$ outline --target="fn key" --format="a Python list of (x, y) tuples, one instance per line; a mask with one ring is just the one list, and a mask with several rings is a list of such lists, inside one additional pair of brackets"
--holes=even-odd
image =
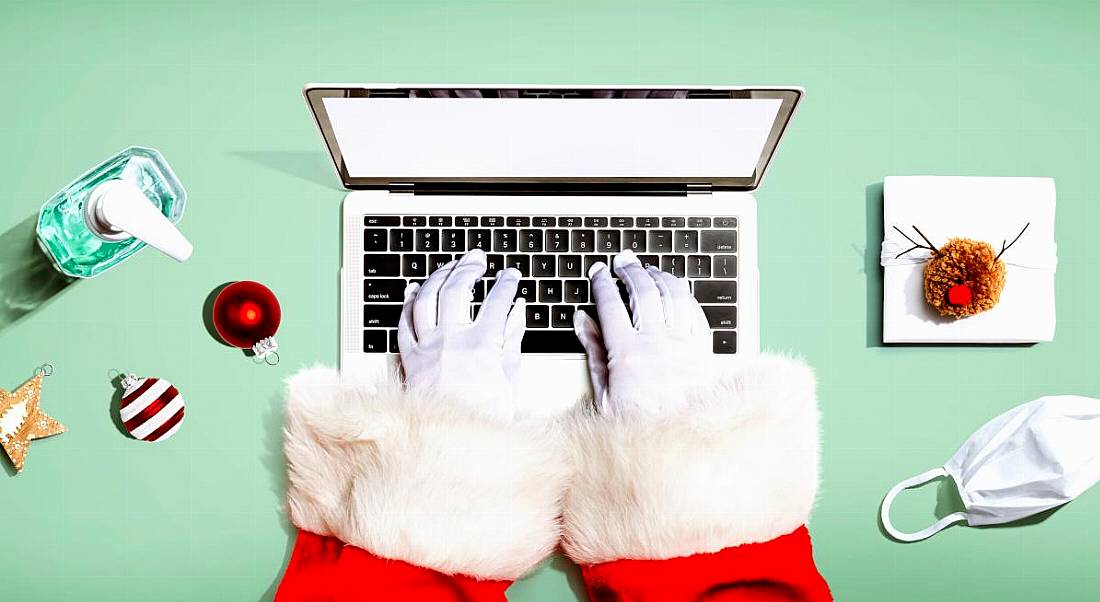
[(736, 331), (714, 331), (712, 335), (713, 337), (713, 347), (712, 349), (714, 354), (732, 354), (736, 353)]
[(387, 330), (363, 330), (363, 349), (364, 353), (385, 353), (388, 347), (387, 340)]

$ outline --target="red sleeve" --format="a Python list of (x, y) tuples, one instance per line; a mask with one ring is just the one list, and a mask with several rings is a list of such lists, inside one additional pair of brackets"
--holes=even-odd
[(288, 467), (287, 514), (300, 532), (278, 592), (279, 602), (375, 600), (504, 601), (504, 590), (554, 550), (560, 537), (560, 498), (570, 472), (560, 433), (550, 421), (532, 419), (514, 422), (484, 415), (471, 408), (421, 392), (406, 392), (396, 380), (371, 387), (347, 381), (329, 369), (310, 369), (290, 379), (283, 444)]
[(505, 600), (505, 591), (512, 581), (481, 581), (462, 575), (449, 575), (402, 561), (382, 559), (358, 547), (346, 545), (338, 539), (300, 531), (283, 579), (275, 596), (276, 602), (306, 602), (311, 601), (344, 602), (375, 600), (432, 601), (445, 602), (497, 602)]
[(659, 560), (619, 560), (581, 567), (591, 602), (823, 602), (832, 600), (828, 587), (814, 565), (809, 535), (803, 526), (791, 533), (766, 542), (732, 547), (714, 553)]
[(584, 417), (584, 422), (571, 432), (570, 447), (577, 467), (563, 503), (563, 546), (569, 557), (581, 566), (592, 602), (763, 602), (782, 601), (819, 602), (832, 600), (827, 586), (815, 566), (806, 524), (816, 494), (818, 478), (818, 417), (814, 374), (800, 361), (767, 356), (726, 375), (714, 389), (689, 396), (682, 409), (668, 415), (604, 415)]

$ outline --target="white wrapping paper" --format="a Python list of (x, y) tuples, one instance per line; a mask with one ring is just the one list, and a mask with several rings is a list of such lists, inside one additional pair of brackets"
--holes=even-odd
[[(1054, 227), (1056, 197), (1054, 181), (1048, 178), (897, 176), (884, 179), (884, 237), (881, 256), (883, 271), (883, 343), (1027, 343), (1053, 340), (1056, 319), (1054, 278), (1057, 260)], [(892, 227), (896, 226), (919, 242), (912, 228), (915, 224), (938, 248), (955, 236), (986, 241), (999, 251), (1004, 240), (1010, 241), (1030, 222), (1025, 234), (1001, 258), (1007, 265), (1006, 284), (996, 308), (964, 319), (941, 317), (923, 298), (923, 271), (929, 252), (918, 249), (900, 258), (894, 257), (912, 245)]]

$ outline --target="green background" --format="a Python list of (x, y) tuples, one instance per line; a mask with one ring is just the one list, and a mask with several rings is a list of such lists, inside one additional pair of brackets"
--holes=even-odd
[[(811, 525), (818, 565), (840, 600), (1093, 600), (1100, 591), (1095, 530), (1100, 494), (1093, 492), (1035, 525), (989, 529), (954, 528), (923, 544), (900, 545), (881, 535), (876, 519), (880, 498), (892, 483), (943, 462), (981, 423), (1009, 407), (1047, 393), (1100, 394), (1095, 357), (1096, 184), (1099, 7), (1090, 2), (844, 2), (840, 3), (596, 2), (65, 2), (0, 0), (0, 385), (11, 390), (47, 360), (58, 370), (44, 385), (43, 407), (70, 427), (67, 434), (32, 444), (23, 475), (0, 474), (0, 596), (6, 600), (250, 600), (270, 598), (292, 541), (282, 513), (281, 380), (304, 364), (336, 362), (340, 189), (299, 93), (311, 81), (482, 83), (799, 84), (808, 92), (759, 194), (763, 344), (804, 354), (820, 374), (824, 477)], [(1031, 347), (880, 347), (880, 179), (891, 174), (1023, 175), (1056, 177), (1058, 188), (1058, 334), (1055, 342)], [(62, 286), (44, 270), (31, 240), (39, 204), (87, 168), (131, 143), (161, 149), (190, 191), (182, 227), (197, 249), (185, 265), (146, 250), (99, 279)], [(258, 279), (274, 289), (283, 301), (282, 365), (260, 367), (210, 337), (202, 321), (203, 300), (218, 284), (235, 279)], [(189, 406), (183, 430), (167, 444), (151, 445), (126, 439), (112, 423), (110, 368), (164, 377), (178, 384)], [(919, 528), (953, 507), (951, 488), (934, 484), (900, 499), (894, 515), (901, 527)], [(576, 582), (558, 559), (510, 589), (512, 600), (569, 600)]]

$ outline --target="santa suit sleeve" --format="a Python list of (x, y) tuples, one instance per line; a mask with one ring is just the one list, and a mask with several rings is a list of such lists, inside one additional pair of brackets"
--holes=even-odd
[(814, 563), (810, 538), (805, 527), (818, 484), (818, 419), (814, 376), (807, 366), (794, 360), (766, 355), (748, 367), (728, 375), (712, 390), (692, 393), (685, 409), (659, 416), (579, 416), (573, 425), (570, 447), (577, 472), (564, 501), (563, 545), (570, 558), (579, 564), (593, 602), (669, 602), (702, 600), (730, 602), (821, 601), (833, 599)]
[(555, 424), (547, 420), (508, 420), (490, 417), (451, 401), (405, 391), (395, 381), (379, 386), (345, 382), (331, 369), (310, 369), (289, 380), (285, 433), (285, 452), (288, 465), (287, 512), (299, 534), (275, 598), (279, 601), (425, 600), (502, 601), (509, 583), (536, 565), (556, 547), (560, 534), (560, 503), (569, 471), (567, 455)]

